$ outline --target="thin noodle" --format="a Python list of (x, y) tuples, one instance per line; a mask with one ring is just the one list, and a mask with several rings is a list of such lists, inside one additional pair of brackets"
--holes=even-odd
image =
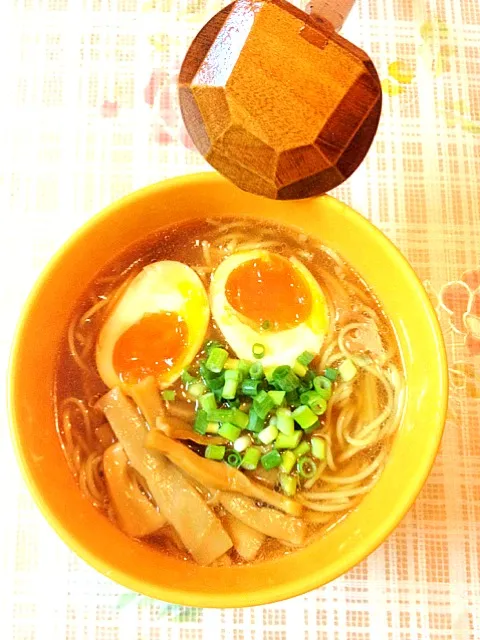
[(314, 476), (306, 481), (303, 486), (304, 489), (307, 490), (311, 489), (317, 481), (319, 479), (326, 468), (327, 467), (327, 463), (326, 462), (319, 465), (318, 466), (317, 471), (316, 471)]
[(107, 498), (105, 484), (101, 475), (101, 467), (103, 460), (103, 454), (99, 455), (94, 452), (88, 456), (80, 471), (79, 478), (79, 484), (82, 491), (97, 506), (102, 506)]
[(336, 434), (337, 440), (339, 444), (345, 444), (345, 436), (344, 431), (346, 431), (345, 425), (348, 425), (353, 417), (355, 410), (355, 406), (348, 405), (339, 415), (336, 422)]
[(88, 410), (85, 405), (84, 401), (74, 397), (68, 397), (62, 404), (63, 409), (76, 408), (80, 413), (82, 417), (83, 421), (83, 428), (88, 441), (93, 436), (91, 422), (89, 415)]
[(376, 478), (367, 485), (357, 486), (353, 488), (349, 488), (342, 490), (337, 490), (330, 492), (311, 492), (306, 495), (309, 500), (334, 500), (349, 499), (353, 496), (362, 495), (360, 494), (367, 493), (371, 489), (376, 480)]
[(332, 513), (342, 511), (349, 508), (349, 500), (347, 499), (338, 502), (338, 504), (329, 504), (313, 502), (308, 500), (302, 495), (298, 495), (297, 498), (300, 503), (304, 506), (310, 509), (318, 512), (327, 513)]
[(322, 476), (322, 482), (327, 483), (335, 483), (339, 485), (344, 485), (356, 483), (362, 481), (374, 472), (382, 464), (385, 453), (382, 451), (368, 466), (358, 473), (352, 476), (332, 476), (326, 475)]
[(333, 355), (332, 354), (336, 347), (336, 343), (332, 342), (329, 346), (325, 348), (324, 352), (323, 352), (321, 360), (319, 364), (318, 371), (319, 373), (324, 371), (327, 367), (329, 362), (329, 358)]
[(77, 321), (76, 319), (71, 322), (68, 328), (67, 335), (68, 345), (70, 353), (73, 357), (78, 367), (87, 373), (92, 373), (91, 369), (88, 364), (84, 361), (78, 352), (75, 343), (75, 329)]
[(108, 303), (108, 297), (104, 297), (97, 302), (92, 305), (80, 318), (77, 325), (82, 325), (88, 320), (89, 320)]
[(338, 265), (343, 272), (345, 269), (345, 265), (339, 256), (332, 250), (328, 247), (324, 245), (320, 244), (316, 244), (317, 250), (326, 254)]
[(330, 470), (335, 471), (337, 468), (333, 458), (332, 447), (332, 442), (330, 437), (328, 434), (324, 434), (323, 437), (326, 441), (327, 442), (326, 453), (326, 462), (327, 466)]
[(274, 248), (272, 247), (277, 246), (280, 244), (276, 241), (265, 241), (261, 242), (245, 242), (237, 245), (238, 251), (245, 251)]
[(382, 372), (378, 371), (373, 367), (365, 367), (365, 371), (377, 377), (383, 386), (387, 394), (387, 398), (385, 407), (378, 417), (368, 424), (363, 427), (356, 435), (357, 442), (351, 444), (356, 444), (356, 446), (361, 446), (360, 442), (368, 436), (372, 432), (383, 424), (392, 413), (393, 409), (394, 395), (393, 391), (387, 378)]

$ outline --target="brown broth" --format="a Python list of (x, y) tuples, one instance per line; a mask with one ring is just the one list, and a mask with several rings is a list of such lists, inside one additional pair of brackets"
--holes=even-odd
[[(358, 317), (362, 305), (372, 310), (378, 320), (379, 331), (384, 348), (391, 353), (390, 359), (401, 371), (401, 363), (394, 334), (376, 298), (359, 276), (352, 269), (326, 248), (319, 247), (314, 240), (294, 229), (289, 229), (266, 223), (252, 231), (252, 224), (247, 222), (244, 227), (234, 228), (228, 237), (228, 229), (224, 234), (226, 246), (236, 239), (231, 235), (238, 230), (250, 244), (275, 242), (275, 252), (287, 257), (295, 255), (307, 266), (331, 301), (335, 321), (339, 326)], [(217, 251), (212, 245), (206, 254), (201, 243), (208, 239), (214, 239), (217, 232), (214, 223), (202, 220), (163, 229), (128, 248), (119, 255), (112, 258), (88, 286), (76, 307), (72, 321), (81, 317), (95, 303), (112, 294), (126, 278), (139, 272), (144, 266), (159, 260), (177, 260), (192, 266), (204, 266), (208, 256), (214, 266), (221, 260), (221, 248)], [(86, 340), (85, 346), (76, 340), (77, 351), (83, 352), (83, 360), (92, 371), (87, 372), (79, 367), (70, 351), (67, 333), (59, 351), (54, 393), (57, 407), (57, 429), (73, 472), (79, 476), (79, 467), (68, 453), (68, 440), (60, 416), (62, 403), (66, 398), (74, 397), (86, 402), (91, 422), (91, 430), (86, 429), (76, 411), (72, 412), (72, 431), (76, 440), (84, 443), (84, 449), (102, 455), (103, 448), (93, 431), (105, 422), (104, 416), (93, 408), (96, 401), (108, 389), (95, 372), (94, 344), (107, 312), (107, 306), (77, 327)], [(390, 447), (391, 437), (376, 446), (357, 454), (344, 466), (348, 473), (375, 458), (379, 450)], [(167, 532), (144, 540), (164, 552), (187, 560), (189, 554), (177, 548)], [(261, 561), (291, 552), (295, 549), (270, 538), (262, 548), (255, 562)], [(111, 518), (116, 518), (103, 485), (104, 501), (91, 500)], [(332, 526), (346, 514), (342, 511), (325, 522), (311, 527), (312, 534)], [(211, 320), (207, 338), (224, 341), (218, 329)], [(178, 396), (191, 403), (180, 380), (173, 385)], [(386, 403), (385, 391), (379, 390), (378, 405), (380, 410)], [(341, 454), (342, 447), (336, 442), (331, 444), (334, 458)], [(236, 564), (244, 561), (233, 551), (230, 560)], [(239, 220), (226, 218), (221, 221), (227, 226)], [(332, 412), (331, 420), (337, 420), (341, 408)], [(204, 354), (200, 352), (192, 364), (192, 368)], [(100, 464), (98, 482), (103, 482)], [(351, 387), (354, 397), (358, 382)], [(321, 426), (325, 424), (325, 414), (321, 420)], [(217, 508), (218, 515), (222, 518), (222, 511)], [(208, 287), (208, 277), (204, 281)]]

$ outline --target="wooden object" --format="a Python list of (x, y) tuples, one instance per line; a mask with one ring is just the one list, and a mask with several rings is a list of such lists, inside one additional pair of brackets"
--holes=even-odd
[(361, 163), (370, 146), (377, 128), (381, 107), (381, 87), (374, 65), (365, 53), (337, 34), (330, 23), (316, 20), (284, 0), (237, 0), (216, 14), (196, 36), (184, 60), (179, 77), (179, 97), (183, 119), (196, 147), (212, 166), (244, 190), (276, 199), (296, 199), (324, 193), (342, 183)]

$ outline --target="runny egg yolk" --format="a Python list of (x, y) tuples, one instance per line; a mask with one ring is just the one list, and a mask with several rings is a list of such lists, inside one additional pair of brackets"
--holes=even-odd
[(311, 294), (307, 284), (288, 259), (278, 255), (272, 254), (265, 258), (260, 258), (244, 262), (231, 272), (226, 283), (225, 291), (228, 302), (237, 311), (259, 325), (274, 330), (281, 330), (301, 323), (307, 319), (310, 313), (312, 304)]
[(188, 327), (184, 320), (174, 312), (161, 312), (152, 314), (145, 314), (141, 319), (126, 330), (116, 342), (113, 353), (113, 366), (122, 382), (134, 384), (151, 375), (157, 377), (172, 367), (185, 350), (188, 340)]

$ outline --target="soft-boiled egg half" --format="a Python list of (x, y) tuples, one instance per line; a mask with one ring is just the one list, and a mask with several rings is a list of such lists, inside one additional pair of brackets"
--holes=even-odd
[(207, 293), (198, 275), (187, 265), (174, 261), (159, 261), (146, 266), (129, 284), (102, 327), (98, 338), (96, 350), (96, 362), (98, 371), (105, 384), (110, 387), (134, 384), (151, 375), (155, 376), (160, 387), (164, 388), (176, 380), (182, 372), (192, 361), (204, 342), (210, 315)]
[(253, 360), (253, 346), (258, 344), (264, 347), (263, 365), (268, 366), (289, 364), (293, 366), (297, 357), (305, 350), (316, 354), (320, 351), (329, 323), (327, 305), (324, 295), (318, 283), (306, 267), (295, 257), (288, 258), (265, 250), (253, 250), (234, 254), (222, 261), (213, 274), (210, 289), (210, 301), (213, 318), (229, 344), (239, 358)]

